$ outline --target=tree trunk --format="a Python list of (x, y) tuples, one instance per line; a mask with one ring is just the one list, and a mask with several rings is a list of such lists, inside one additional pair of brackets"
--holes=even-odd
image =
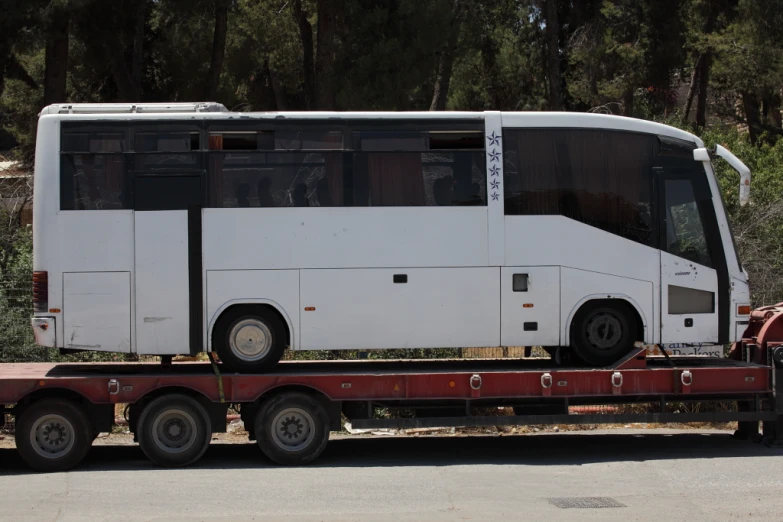
[(143, 55), (144, 31), (146, 20), (146, 0), (140, 0), (133, 5), (133, 37), (130, 45), (131, 57), (131, 63), (129, 68), (126, 58), (127, 49), (120, 35), (120, 26), (124, 12), (112, 17), (114, 22), (110, 20), (101, 27), (102, 46), (118, 91), (118, 101), (131, 102), (137, 102), (141, 100), (141, 90), (143, 71)]
[(763, 99), (763, 113), (764, 119), (763, 124), (776, 132), (780, 132), (782, 127), (781, 108), (781, 97), (779, 92), (771, 91), (766, 93)]
[(701, 62), (699, 66), (698, 75), (699, 95), (697, 100), (696, 119), (696, 128), (704, 128), (706, 125), (706, 107), (709, 81), (709, 77), (712, 61), (712, 51), (708, 50), (702, 56)]
[(44, 89), (43, 106), (66, 101), (66, 85), (68, 61), (69, 31), (69, 17), (66, 11), (50, 8), (46, 23)]
[(483, 72), (488, 83), (488, 88), (492, 103), (493, 110), (501, 110), (502, 103), (496, 79), (497, 71), (497, 56), (498, 50), (494, 40), (491, 36), (485, 33), (481, 39), (481, 59), (483, 67)]
[(449, 35), (445, 46), (441, 49), (439, 57), (434, 87), (433, 97), (431, 102), (430, 111), (442, 111), (446, 109), (446, 105), (456, 50), (458, 42), (464, 13), (461, 4), (461, 0), (453, 0), (452, 19)]
[(215, 100), (217, 97), (217, 91), (224, 61), (227, 32), (228, 18), (228, 13), (230, 0), (215, 0), (214, 11), (214, 17), (215, 21), (213, 39), (212, 52), (206, 96), (206, 100)]
[(633, 87), (628, 86), (624, 93), (623, 98), (623, 115), (629, 117), (633, 117), (634, 99), (634, 92)]
[(317, 0), (317, 35), (315, 63), (315, 105), (318, 110), (334, 110), (336, 106), (335, 79), (334, 65), (336, 60), (340, 23), (338, 14), (341, 10), (337, 0)]
[(555, 0), (545, 0), (542, 7), (544, 12), (545, 20), (546, 62), (546, 74), (548, 81), (548, 101), (550, 110), (562, 110), (561, 81), (559, 51), (559, 37), (558, 2)]
[(760, 107), (756, 95), (747, 91), (742, 91), (741, 94), (742, 103), (751, 143), (755, 145), (762, 131), (762, 125), (760, 115)]
[(702, 59), (702, 55), (699, 55), (693, 69), (688, 91), (685, 108), (684, 107), (683, 123), (687, 122), (691, 110), (693, 99), (696, 94), (699, 76), (699, 71), (700, 63)]
[(287, 102), (285, 97), (285, 93), (280, 85), (278, 76), (274, 70), (270, 67), (268, 57), (264, 61), (265, 72), (273, 92), (277, 111), (284, 111), (288, 110)]
[(136, 98), (140, 100), (143, 77), (143, 73), (144, 57), (143, 53), (144, 41), (144, 32), (146, 21), (146, 0), (137, 0), (135, 4), (135, 9), (133, 13), (134, 21), (134, 27), (131, 69), (131, 77), (136, 89)]
[(299, 28), (300, 37), (303, 49), (303, 74), (305, 103), (306, 109), (310, 110), (314, 107), (315, 101), (314, 59), (313, 29), (309, 21), (307, 12), (303, 9), (301, 0), (294, 0), (293, 5), (293, 12)]
[[(698, 77), (699, 93), (697, 102), (696, 123), (697, 128), (704, 128), (706, 125), (706, 109), (709, 81), (709, 76), (712, 64), (713, 52), (709, 46), (703, 54), (699, 66)], [(718, 8), (714, 6), (709, 2), (705, 2), (703, 7), (707, 10), (704, 31), (704, 35), (710, 35), (714, 30), (717, 12)]]

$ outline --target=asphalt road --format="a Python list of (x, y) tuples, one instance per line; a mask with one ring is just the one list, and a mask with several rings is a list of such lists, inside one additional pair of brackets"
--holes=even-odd
[[(759, 444), (731, 439), (727, 433), (675, 432), (661, 429), (491, 437), (352, 438), (333, 441), (316, 464), (300, 468), (281, 468), (268, 463), (253, 444), (214, 444), (198, 466), (181, 470), (155, 469), (136, 446), (96, 446), (78, 471), (56, 474), (28, 473), (13, 449), (0, 449), (0, 520), (61, 521), (101, 520), (218, 521), (273, 520), (307, 521), (340, 520), (402, 521), (505, 520), (713, 520), (783, 520), (783, 449), (771, 449)], [(558, 508), (549, 499), (603, 497), (625, 507), (587, 508)]]

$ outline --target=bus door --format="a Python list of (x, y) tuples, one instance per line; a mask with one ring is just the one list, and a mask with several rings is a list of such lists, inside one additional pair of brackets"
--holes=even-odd
[(656, 168), (659, 203), (659, 227), (661, 251), (661, 343), (688, 343), (717, 342), (719, 330), (719, 310), (727, 304), (723, 291), (723, 276), (720, 267), (725, 271), (725, 257), (721, 248), (716, 221), (710, 190), (703, 169), (664, 169)]
[(135, 253), (135, 322), (138, 351), (146, 353), (194, 353), (202, 350), (200, 336), (201, 270), (201, 209), (203, 197), (202, 177), (200, 173), (183, 174), (168, 171), (151, 173), (137, 172), (134, 177)]

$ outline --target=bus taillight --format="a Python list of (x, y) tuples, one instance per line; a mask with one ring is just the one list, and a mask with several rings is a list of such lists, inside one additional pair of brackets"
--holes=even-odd
[(33, 274), (33, 304), (35, 313), (46, 313), (48, 308), (48, 272), (44, 271), (35, 271)]

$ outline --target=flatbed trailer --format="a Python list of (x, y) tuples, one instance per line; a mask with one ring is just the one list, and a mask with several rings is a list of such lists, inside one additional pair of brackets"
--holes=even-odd
[[(317, 361), (281, 363), (273, 374), (223, 374), (216, 363), (175, 363), (168, 366), (150, 363), (28, 364), (0, 364), (0, 406), (16, 418), (16, 443), (21, 456), (32, 468), (43, 471), (66, 470), (80, 463), (97, 434), (112, 429), (116, 404), (127, 404), (130, 429), (146, 455), (161, 466), (181, 466), (193, 463), (205, 453), (213, 432), (225, 431), (228, 406), (238, 409), (250, 436), (273, 461), (287, 465), (309, 463), (323, 451), (331, 431), (340, 430), (343, 415), (357, 428), (410, 428), (414, 427), (552, 424), (739, 422), (738, 435), (760, 438), (769, 444), (779, 444), (783, 438), (783, 346), (778, 343), (758, 343), (756, 337), (743, 344), (732, 360), (697, 357), (647, 357), (644, 346), (610, 368), (553, 367), (551, 361), (540, 359), (498, 360)], [(721, 401), (734, 406), (705, 412), (682, 404)], [(580, 405), (599, 405), (612, 413), (575, 413)], [(513, 408), (514, 415), (488, 415), (496, 407)], [(643, 409), (619, 406), (647, 404)], [(389, 417), (389, 410), (405, 413)]]

